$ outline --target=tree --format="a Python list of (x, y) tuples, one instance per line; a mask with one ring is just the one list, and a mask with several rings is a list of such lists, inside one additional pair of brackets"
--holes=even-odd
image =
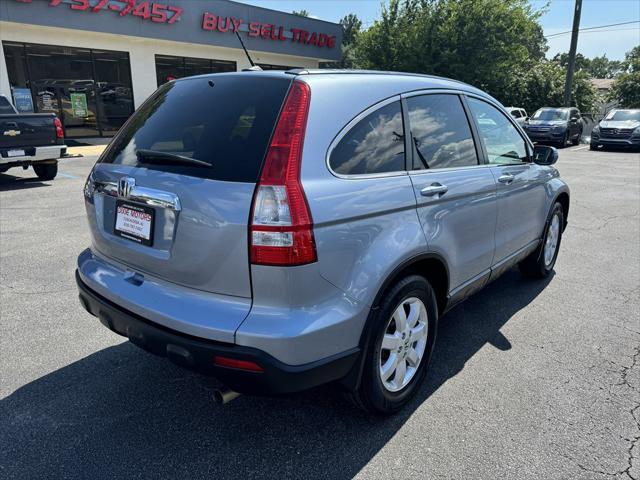
[(343, 33), (343, 45), (349, 45), (355, 43), (357, 37), (361, 30), (362, 26), (362, 21), (354, 14), (350, 13), (344, 17), (339, 22), (342, 27)]
[(477, 86), (494, 94), (504, 91), (507, 82), (517, 69), (532, 64), (543, 58), (547, 47), (538, 19), (542, 12), (534, 10), (526, 0), (403, 0), (392, 0), (383, 9), (381, 19), (360, 35), (358, 42), (358, 62), (366, 68), (426, 73), (451, 77)]
[(617, 101), (620, 106), (624, 108), (640, 108), (640, 44), (626, 54), (623, 66), (625, 72), (619, 75), (613, 84), (609, 97), (610, 100)]
[(307, 10), (303, 9), (299, 11), (292, 11), (292, 14), (304, 17), (309, 17), (310, 15), (310, 14)]
[(348, 14), (339, 21), (343, 32), (341, 49), (342, 57), (340, 61), (336, 62), (327, 62), (321, 65), (322, 67), (331, 68), (354, 68), (357, 66), (356, 55), (356, 45), (362, 26), (362, 21), (354, 14)]
[[(542, 106), (561, 106), (563, 103), (566, 69), (557, 62), (543, 59), (535, 63), (535, 64), (514, 72), (507, 84), (505, 90), (495, 95), (503, 104), (519, 106), (524, 107), (530, 114)], [(572, 105), (576, 106), (583, 112), (592, 112), (597, 99), (596, 92), (590, 81), (590, 77), (583, 69), (575, 73), (572, 85)]]
[[(600, 57), (595, 57), (590, 59), (579, 53), (576, 56), (575, 67), (576, 71), (583, 70), (591, 76), (595, 78), (614, 78), (623, 71), (623, 62), (615, 60), (610, 60), (604, 55)], [(568, 63), (568, 53), (561, 53), (554, 56), (553, 60), (559, 63), (561, 66), (566, 67)]]

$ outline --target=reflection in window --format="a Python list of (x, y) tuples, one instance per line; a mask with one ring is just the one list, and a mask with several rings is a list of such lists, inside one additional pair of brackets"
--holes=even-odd
[(421, 95), (423, 96), (410, 97), (407, 101), (410, 122), (413, 141), (416, 148), (413, 163), (413, 170), (471, 166), (479, 164), (470, 128), (460, 100), (456, 95)]
[(469, 106), (473, 116), (477, 122), (481, 137), (484, 143), (487, 152), (489, 163), (494, 164), (509, 164), (523, 162), (527, 161), (527, 152), (524, 139), (520, 135), (512, 123), (508, 120), (506, 116), (493, 106), (483, 101), (473, 98), (469, 98)]
[(331, 153), (330, 162), (331, 167), (337, 174), (365, 174), (404, 171), (404, 141), (402, 116), (399, 102), (393, 102), (375, 111), (356, 124), (342, 139)]
[(235, 61), (214, 60), (198, 58), (169, 56), (167, 55), (155, 55), (157, 82), (158, 86), (173, 80), (185, 77), (211, 73), (228, 72), (234, 72), (237, 70)]

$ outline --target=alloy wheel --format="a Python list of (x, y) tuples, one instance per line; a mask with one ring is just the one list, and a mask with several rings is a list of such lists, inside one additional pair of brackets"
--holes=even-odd
[(386, 326), (380, 351), (379, 366), (379, 375), (385, 389), (391, 392), (398, 392), (407, 386), (416, 373), (424, 357), (428, 335), (428, 319), (426, 307), (420, 299), (415, 297), (411, 297), (404, 300), (398, 305)]

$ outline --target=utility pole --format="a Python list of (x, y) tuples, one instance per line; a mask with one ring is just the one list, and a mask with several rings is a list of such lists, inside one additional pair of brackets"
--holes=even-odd
[(564, 95), (564, 106), (569, 107), (571, 106), (571, 90), (574, 71), (575, 62), (580, 20), (581, 14), (582, 0), (575, 0), (575, 7), (571, 40), (567, 70)]

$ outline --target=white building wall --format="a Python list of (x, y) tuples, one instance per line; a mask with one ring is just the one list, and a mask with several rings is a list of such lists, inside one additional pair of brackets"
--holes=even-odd
[[(155, 58), (155, 54), (236, 61), (238, 70), (251, 66), (240, 46), (236, 49), (143, 38), (60, 28), (38, 26), (8, 22), (0, 22), (0, 41), (8, 41), (74, 47), (124, 51), (129, 53), (132, 78), (132, 83), (135, 108), (139, 107), (146, 98), (157, 89)], [(281, 65), (290, 65), (317, 69), (319, 61), (313, 58), (249, 51), (255, 63), (261, 63)], [(0, 92), (11, 99), (11, 93), (4, 53), (0, 44)]]

